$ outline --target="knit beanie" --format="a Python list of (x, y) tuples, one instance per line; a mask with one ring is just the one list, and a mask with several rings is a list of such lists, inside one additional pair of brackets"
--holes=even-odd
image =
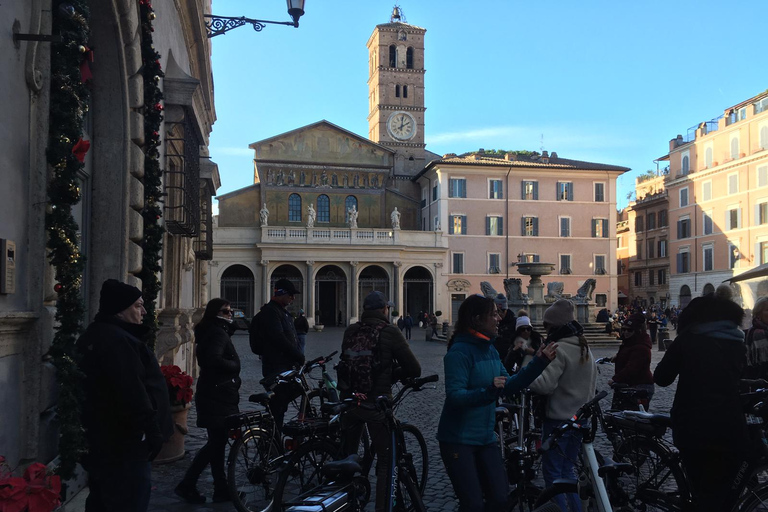
[(498, 293), (495, 298), (494, 296), (494, 301), (497, 306), (498, 307), (505, 310), (508, 309), (508, 303), (507, 299), (505, 295), (501, 293)]
[(646, 318), (642, 313), (633, 313), (623, 322), (622, 326), (628, 328), (635, 330), (640, 330), (645, 328)]
[(142, 296), (142, 291), (133, 286), (121, 282), (114, 279), (107, 279), (103, 284), (100, 292), (99, 313), (107, 315), (114, 315), (123, 311), (129, 307)]
[(572, 302), (566, 299), (559, 299), (550, 306), (544, 313), (543, 318), (543, 322), (555, 327), (560, 327), (570, 322), (574, 321), (574, 306)]
[(517, 318), (516, 322), (516, 326), (515, 328), (516, 330), (523, 326), (531, 327), (531, 323), (529, 318), (525, 316)]

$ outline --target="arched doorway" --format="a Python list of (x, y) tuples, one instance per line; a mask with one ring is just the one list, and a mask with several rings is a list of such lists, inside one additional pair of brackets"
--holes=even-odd
[(705, 295), (711, 294), (715, 292), (715, 288), (711, 283), (707, 283), (704, 287), (702, 291), (702, 296), (707, 296)]
[(389, 300), (393, 299), (390, 293), (390, 283), (389, 276), (385, 269), (377, 265), (371, 265), (362, 269), (358, 278), (358, 304), (359, 308), (358, 315), (362, 314), (363, 308), (363, 303), (366, 296), (373, 291), (381, 291)]
[(254, 291), (254, 277), (252, 272), (246, 266), (237, 264), (229, 267), (223, 272), (220, 284), (220, 297), (230, 302), (233, 308), (241, 309), (247, 318), (251, 318), (255, 313), (253, 305)]
[(294, 286), (298, 290), (303, 293), (295, 298), (294, 302), (286, 308), (293, 316), (298, 316), (299, 309), (308, 309), (305, 307), (304, 280), (302, 274), (295, 266), (288, 264), (284, 264), (276, 268), (272, 273), (270, 280), (270, 294), (274, 287), (276, 281), (280, 279), (288, 279)]
[(347, 281), (345, 272), (339, 267), (335, 265), (327, 265), (320, 268), (315, 277), (315, 312), (315, 323), (333, 326), (341, 326), (346, 325), (346, 321), (349, 317), (349, 313), (346, 300)]
[(405, 272), (403, 282), (404, 311), (408, 313), (417, 321), (416, 317), (420, 311), (429, 312), (434, 312), (433, 293), (433, 282), (431, 273), (425, 267), (417, 266), (409, 269)]
[(679, 299), (679, 307), (684, 308), (690, 303), (691, 299), (691, 290), (687, 285), (683, 285), (680, 290)]

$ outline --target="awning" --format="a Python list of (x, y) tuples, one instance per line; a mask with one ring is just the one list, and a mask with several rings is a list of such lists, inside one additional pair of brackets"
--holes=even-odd
[(768, 277), (768, 263), (766, 263), (749, 270), (743, 273), (726, 280), (724, 280), (732, 283), (740, 281), (759, 278), (764, 277)]
[(621, 291), (618, 291), (618, 298), (628, 298), (626, 294)]

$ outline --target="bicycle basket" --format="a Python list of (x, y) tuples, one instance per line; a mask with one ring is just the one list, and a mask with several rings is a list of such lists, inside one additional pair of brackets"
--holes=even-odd
[(293, 437), (306, 437), (314, 434), (317, 435), (323, 435), (328, 433), (330, 429), (328, 420), (320, 418), (307, 418), (303, 420), (292, 420), (283, 424), (283, 433), (288, 436)]
[(607, 425), (616, 427), (622, 430), (629, 430), (637, 433), (654, 437), (664, 437), (667, 427), (666, 421), (662, 422), (653, 415), (649, 415), (645, 417), (636, 414), (628, 415), (623, 412), (607, 412), (604, 416)]

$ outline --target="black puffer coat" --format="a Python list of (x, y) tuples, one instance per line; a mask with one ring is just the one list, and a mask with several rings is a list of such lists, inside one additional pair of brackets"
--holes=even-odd
[(239, 412), (240, 360), (228, 333), (226, 320), (217, 318), (210, 320), (204, 320), (195, 328), (197, 361), (200, 369), (195, 398), (197, 413), (197, 426), (205, 428), (221, 428), (226, 417)]

